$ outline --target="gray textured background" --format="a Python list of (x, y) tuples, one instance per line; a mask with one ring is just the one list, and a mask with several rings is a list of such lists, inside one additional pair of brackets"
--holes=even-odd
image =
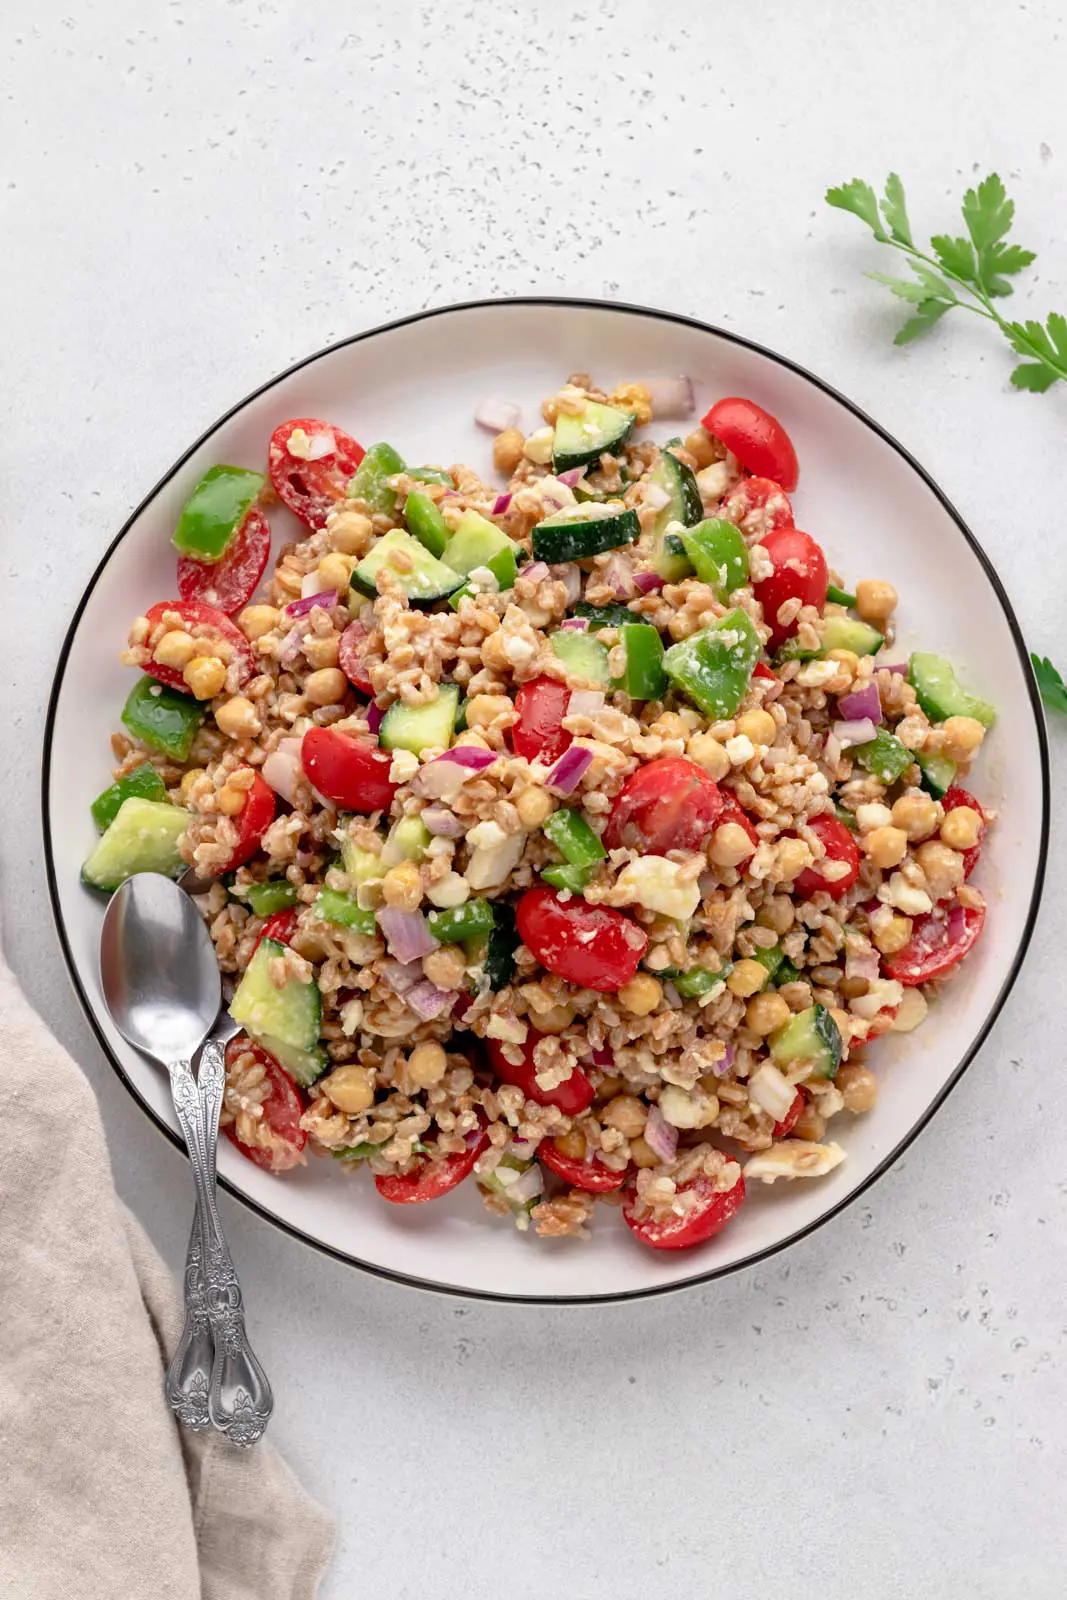
[[(188, 1217), (187, 1172), (103, 1064), (63, 975), (43, 884), (37, 798), (40, 732), (53, 659), (85, 579), (128, 510), (203, 426), (260, 380), (327, 341), (434, 302), (536, 290), (625, 298), (708, 317), (804, 361), (877, 415), (936, 475), (997, 561), (1031, 644), (1067, 662), (1063, 631), (1063, 445), (1067, 390), (1029, 398), (1007, 390), (1008, 355), (977, 320), (950, 322), (907, 353), (889, 346), (896, 310), (860, 271), (885, 266), (857, 223), (821, 205), (827, 183), (897, 167), (908, 184), (916, 226), (953, 227), (954, 198), (974, 176), (997, 166), (1020, 207), (1019, 239), (1041, 255), (1026, 292), (1035, 309), (1067, 308), (1065, 29), (1059, 5), (899, 1), (894, 7), (687, 0), (363, 5), (45, 0), (0, 18), (2, 572), (8, 667), (0, 693), (5, 743), (1, 864), (6, 945), (29, 993), (94, 1078), (111, 1138), (117, 1184), (172, 1263), (180, 1263)], [(1057, 833), (1044, 913), (1025, 972), (991, 1039), (945, 1109), (899, 1167), (846, 1215), (762, 1270), (664, 1302), (591, 1311), (500, 1308), (416, 1296), (324, 1260), (223, 1199), (261, 1350), (281, 1395), (274, 1436), (343, 1525), (329, 1595), (446, 1600), (461, 1594), (632, 1600), (663, 1596), (1044, 1600), (1062, 1594), (1065, 1365), (1062, 946), (1053, 934), (1066, 885)], [(1064, 724), (1053, 731), (1056, 778), (1064, 780)]]

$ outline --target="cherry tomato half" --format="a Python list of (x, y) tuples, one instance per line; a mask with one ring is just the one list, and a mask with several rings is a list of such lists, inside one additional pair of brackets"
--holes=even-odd
[(737, 1212), (745, 1198), (744, 1176), (739, 1172), (737, 1181), (731, 1189), (723, 1191), (716, 1188), (714, 1179), (702, 1174), (679, 1188), (679, 1194), (695, 1195), (695, 1202), (681, 1215), (658, 1221), (648, 1217), (638, 1220), (633, 1213), (635, 1191), (631, 1188), (623, 1204), (624, 1220), (637, 1239), (653, 1249), (674, 1250), (684, 1249), (704, 1242), (722, 1230)]
[(257, 938), (255, 948), (266, 938), (287, 945), (296, 931), (299, 913), (295, 906), (272, 913), (265, 921)]
[(515, 754), (531, 761), (537, 759), (549, 764), (557, 760), (572, 743), (572, 735), (560, 725), (566, 713), (571, 691), (565, 685), (545, 676), (523, 685), (514, 697), (518, 719), (511, 729), (511, 742)]
[(537, 1155), (539, 1160), (549, 1170), (573, 1187), (592, 1193), (606, 1193), (622, 1188), (628, 1179), (626, 1171), (614, 1171), (597, 1159), (590, 1161), (576, 1159), (565, 1154), (554, 1140), (545, 1140), (538, 1146)]
[(202, 601), (232, 616), (247, 604), (259, 583), (269, 558), (271, 533), (267, 518), (254, 506), (246, 515), (230, 546), (220, 560), (211, 564), (184, 555), (178, 559), (177, 584), (182, 601)]
[(606, 992), (616, 992), (632, 979), (647, 948), (648, 937), (635, 921), (615, 908), (590, 905), (578, 897), (565, 901), (547, 886), (528, 890), (517, 906), (516, 923), (521, 940), (548, 971), (578, 986)]
[(777, 648), (796, 631), (797, 621), (784, 625), (777, 621), (778, 610), (787, 601), (798, 598), (804, 606), (814, 606), (821, 611), (825, 603), (828, 584), (828, 571), (822, 549), (810, 535), (792, 527), (781, 527), (770, 532), (760, 542), (773, 565), (773, 573), (752, 586), (754, 594), (762, 606), (764, 623), (772, 629), (771, 648)]
[(750, 817), (741, 807), (732, 793), (724, 790), (722, 794), (722, 808), (715, 826), (721, 826), (727, 823), (735, 823), (743, 829), (752, 843), (753, 851), (758, 848), (760, 841), (758, 833)]
[(846, 863), (849, 871), (838, 879), (824, 879), (817, 866), (805, 868), (795, 880), (794, 888), (801, 898), (806, 898), (818, 891), (826, 892), (833, 900), (842, 897), (856, 881), (859, 875), (861, 859), (859, 847), (851, 831), (833, 813), (823, 813), (812, 818), (808, 825), (825, 847), (825, 860)]
[(888, 976), (907, 986), (916, 986), (944, 976), (958, 964), (973, 946), (984, 928), (985, 907), (962, 907), (957, 904), (952, 907), (947, 916), (932, 912), (914, 919), (911, 939), (900, 952), (882, 961)]
[(270, 1149), (244, 1144), (236, 1134), (236, 1123), (228, 1123), (223, 1130), (240, 1152), (255, 1164), (272, 1172), (282, 1172), (300, 1164), (308, 1136), (300, 1124), (304, 1107), (297, 1088), (291, 1077), (269, 1053), (243, 1033), (237, 1035), (227, 1043), (225, 1058), (227, 1067), (231, 1069), (240, 1055), (251, 1054), (263, 1068), (269, 1091), (262, 1103), (262, 1116), (275, 1138)]
[(753, 669), (753, 676), (767, 680), (775, 681), (777, 676), (770, 666), (762, 661), (758, 661)]
[(982, 822), (977, 843), (961, 852), (964, 862), (964, 871), (965, 879), (969, 879), (977, 864), (981, 854), (987, 818), (981, 806), (975, 797), (962, 787), (954, 784), (947, 791), (942, 802), (946, 815), (953, 809), (959, 807), (968, 807), (977, 812)]
[(792, 1132), (804, 1109), (806, 1102), (806, 1098), (802, 1089), (797, 1088), (794, 1099), (785, 1116), (775, 1123), (772, 1132), (772, 1136), (777, 1139), (785, 1138)]
[(771, 479), (788, 493), (796, 489), (799, 473), (796, 452), (786, 430), (776, 418), (753, 401), (739, 397), (726, 397), (712, 406), (702, 420), (705, 430), (723, 443), (749, 473)]
[(526, 1097), (538, 1104), (555, 1106), (567, 1116), (576, 1116), (588, 1108), (594, 1098), (594, 1089), (583, 1071), (576, 1066), (570, 1076), (554, 1089), (544, 1090), (536, 1083), (536, 1068), (533, 1057), (535, 1047), (544, 1036), (530, 1029), (522, 1049), (524, 1060), (517, 1066), (504, 1055), (502, 1042), (491, 1039), (486, 1041), (491, 1065), (501, 1081), (520, 1088)]
[(489, 1142), (487, 1126), (481, 1121), (479, 1128), (467, 1136), (467, 1150), (435, 1159), (425, 1159), (408, 1174), (376, 1175), (374, 1181), (379, 1194), (386, 1200), (396, 1204), (419, 1204), (438, 1199), (453, 1189), (470, 1175), (478, 1158)]
[(377, 747), (332, 728), (311, 727), (304, 735), (301, 751), (303, 768), (312, 785), (327, 799), (343, 809), (367, 815), (377, 811), (388, 811), (398, 786), (389, 779), (391, 756)]
[[(239, 684), (245, 683), (255, 670), (255, 659), (249, 642), (230, 618), (214, 606), (195, 600), (161, 601), (144, 613), (153, 631), (167, 613), (176, 613), (181, 620), (175, 631), (183, 630), (203, 640), (205, 654), (210, 654), (213, 639), (223, 640), (230, 646), (231, 660), (237, 663)], [(192, 693), (179, 668), (149, 659), (143, 669), (163, 684), (188, 695)], [(199, 627), (201, 634), (193, 633)]]
[(339, 642), (339, 665), (351, 684), (365, 694), (372, 695), (374, 690), (363, 662), (362, 652), (365, 641), (368, 636), (367, 631), (359, 621), (353, 621), (344, 629)]
[(745, 477), (732, 487), (723, 498), (717, 514), (733, 523), (750, 539), (760, 541), (775, 528), (794, 526), (794, 516), (791, 502), (781, 485), (767, 477)]
[(247, 793), (244, 807), (234, 820), (238, 831), (238, 839), (232, 854), (223, 867), (217, 869), (219, 874), (231, 871), (244, 864), (254, 855), (266, 830), (274, 819), (276, 803), (275, 794), (258, 771)]
[[(344, 498), (347, 485), (365, 455), (363, 447), (348, 434), (330, 424), (313, 419), (301, 418), (288, 421), (279, 426), (271, 436), (268, 454), (268, 469), (272, 484), (282, 502), (302, 521), (312, 528), (322, 528), (330, 511)], [(316, 459), (307, 460), (291, 453), (289, 446), (290, 436), (298, 429), (302, 429), (317, 450), (321, 446), (325, 452)]]
[(724, 800), (717, 784), (700, 766), (685, 757), (663, 757), (644, 764), (627, 779), (615, 800), (603, 838), (608, 850), (625, 846), (645, 854), (666, 854), (670, 849), (691, 850), (700, 847), (719, 819)]

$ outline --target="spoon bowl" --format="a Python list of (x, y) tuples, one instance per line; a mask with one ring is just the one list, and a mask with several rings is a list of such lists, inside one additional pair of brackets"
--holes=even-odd
[(114, 1022), (125, 1039), (137, 1049), (161, 1062), (191, 1059), (213, 1027), (221, 1005), (221, 975), (208, 930), (193, 901), (174, 881), (156, 873), (139, 873), (130, 878), (113, 894), (106, 911), (101, 934), (100, 966), (103, 991)]

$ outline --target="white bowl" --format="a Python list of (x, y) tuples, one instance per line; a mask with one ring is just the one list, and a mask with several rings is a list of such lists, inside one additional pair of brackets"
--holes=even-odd
[[(103, 904), (79, 883), (79, 868), (94, 839), (89, 802), (109, 782), (109, 740), (132, 679), (117, 659), (130, 619), (175, 590), (171, 535), (178, 510), (203, 471), (218, 460), (258, 467), (273, 427), (288, 417), (309, 415), (335, 421), (365, 443), (389, 438), (409, 460), (464, 461), (490, 473), (490, 439), (473, 425), (473, 412), (488, 395), (521, 401), (526, 428), (539, 425), (539, 401), (573, 371), (591, 371), (602, 384), (686, 372), (695, 382), (699, 412), (722, 394), (749, 394), (782, 419), (796, 444), (803, 474), (795, 502), (798, 524), (814, 533), (847, 581), (873, 575), (893, 582), (901, 594), (899, 655), (917, 643), (949, 657), (976, 691), (996, 703), (1000, 715), (974, 783), (981, 799), (1001, 808), (976, 879), (991, 903), (985, 933), (957, 981), (946, 988), (916, 1035), (890, 1035), (874, 1052), (882, 1092), (872, 1114), (834, 1127), (849, 1159), (825, 1179), (750, 1188), (750, 1199), (723, 1236), (691, 1252), (655, 1253), (637, 1244), (614, 1212), (599, 1208), (591, 1241), (544, 1241), (521, 1235), (485, 1214), (473, 1183), (432, 1206), (405, 1209), (381, 1203), (369, 1181), (345, 1177), (330, 1160), (310, 1160), (308, 1169), (272, 1178), (220, 1141), (220, 1181), (262, 1215), (310, 1243), (364, 1269), (427, 1287), (485, 1297), (553, 1301), (635, 1297), (709, 1279), (777, 1251), (834, 1215), (885, 1170), (928, 1119), (978, 1050), (1016, 977), (1036, 915), (1047, 842), (1048, 770), (1043, 721), (1020, 632), (1004, 590), (973, 535), (920, 466), (879, 427), (828, 386), (780, 356), (687, 318), (636, 308), (587, 302), (532, 299), (461, 306), (420, 314), (340, 343), (298, 364), (234, 407), (180, 458), (117, 535), (79, 604), (58, 664), (46, 732), (44, 790), (46, 856), (54, 910), (73, 981), (104, 1049), (128, 1088), (170, 1139), (178, 1140), (166, 1079), (125, 1044), (108, 1019), (96, 961)], [(272, 513), (276, 544), (299, 533), (285, 512)]]

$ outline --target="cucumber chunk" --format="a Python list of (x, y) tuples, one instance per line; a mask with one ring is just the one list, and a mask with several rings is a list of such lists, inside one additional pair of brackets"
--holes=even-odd
[(594, 632), (605, 627), (617, 628), (622, 625), (640, 620), (637, 614), (631, 610), (629, 606), (620, 602), (598, 607), (581, 599), (572, 608), (575, 616), (586, 618), (589, 623), (589, 630)]
[(860, 766), (887, 785), (896, 782), (914, 761), (914, 754), (894, 735), (880, 727), (874, 739), (853, 747), (852, 754)]
[(809, 1060), (813, 1065), (808, 1076), (832, 1079), (835, 1075), (841, 1060), (843, 1047), (840, 1032), (828, 1009), (821, 1004), (816, 1004), (797, 1014), (770, 1038), (770, 1056), (779, 1067), (789, 1067)]
[(678, 522), (671, 522), (659, 537), (652, 557), (654, 570), (669, 583), (676, 583), (693, 575), (694, 569), (687, 553), (684, 541), (684, 526)]
[(385, 714), (379, 729), (379, 743), (386, 750), (405, 749), (417, 755), (425, 748), (447, 749), (452, 742), (459, 699), (459, 688), (451, 683), (439, 686), (437, 697), (433, 701), (417, 706), (411, 706), (399, 700), (395, 701)]
[(551, 564), (582, 560), (604, 552), (636, 542), (640, 535), (640, 525), (636, 511), (622, 508), (619, 504), (602, 506), (590, 502), (580, 515), (570, 510), (557, 513), (534, 528), (532, 536), (532, 552), (535, 560), (542, 560)]
[(346, 491), (348, 497), (362, 500), (372, 512), (379, 512), (392, 517), (396, 507), (396, 491), (389, 486), (389, 480), (405, 470), (404, 463), (398, 452), (385, 441), (374, 445), (367, 450), (355, 474), (349, 481)]
[(274, 1053), (278, 1053), (267, 1040), (274, 1040), (304, 1052), (312, 1051), (318, 1043), (321, 1018), (321, 1000), (317, 982), (304, 983), (292, 977), (280, 988), (276, 987), (270, 975), (271, 962), (285, 956), (285, 945), (271, 939), (263, 939), (255, 951), (235, 992), (229, 1009), (231, 1018)]
[(368, 595), (376, 595), (378, 575), (386, 569), (410, 600), (428, 601), (442, 598), (450, 594), (462, 581), (462, 576), (432, 555), (418, 539), (405, 530), (393, 530), (378, 539), (352, 573), (352, 584)]
[(166, 788), (154, 767), (145, 762), (123, 775), (105, 790), (92, 802), (91, 813), (96, 826), (101, 833), (109, 827), (126, 799), (134, 797), (165, 803), (167, 799)]
[(549, 636), (549, 643), (555, 655), (564, 663), (569, 676), (586, 679), (605, 689), (610, 687), (609, 655), (605, 646), (592, 635), (574, 630), (561, 630)]
[(559, 413), (554, 427), (553, 444), (553, 466), (556, 473), (597, 462), (604, 453), (617, 454), (630, 436), (636, 420), (635, 415), (600, 402), (588, 401), (577, 414)]
[(922, 786), (934, 799), (941, 799), (956, 780), (957, 764), (942, 754), (929, 754), (922, 752), (913, 752), (913, 758), (920, 769)]
[(187, 867), (178, 850), (178, 840), (189, 825), (190, 813), (182, 807), (132, 796), (125, 800), (82, 867), (82, 880), (93, 887), (108, 891), (114, 890), (129, 877), (140, 872), (156, 872), (176, 879)]
[(688, 466), (680, 461), (668, 450), (664, 450), (656, 465), (648, 475), (647, 481), (668, 495), (668, 502), (657, 514), (652, 526), (652, 532), (658, 540), (671, 522), (677, 522), (688, 528), (700, 523), (703, 517), (703, 507), (700, 491), (694, 474)]
[(330, 1063), (325, 1049), (318, 1045), (308, 1050), (301, 1049), (273, 1036), (260, 1036), (257, 1041), (290, 1075), (299, 1086), (308, 1087), (321, 1076)]
[(884, 636), (868, 624), (851, 617), (836, 613), (824, 618), (820, 633), (821, 641), (818, 650), (804, 649), (796, 638), (787, 642), (779, 653), (779, 660), (793, 659), (808, 660), (826, 657), (833, 649), (850, 650), (859, 657), (876, 655), (884, 643)]
[(986, 727), (992, 727), (997, 712), (993, 706), (968, 692), (958, 683), (953, 666), (945, 659), (930, 653), (916, 651), (909, 659), (908, 679), (916, 693), (920, 706), (932, 721), (942, 722), (953, 716), (973, 717)]
[(506, 551), (516, 552), (516, 546), (499, 528), (475, 511), (468, 510), (462, 516), (446, 547), (444, 558), (451, 569), (466, 577), (476, 568), (488, 566), (492, 558)]
[(432, 834), (418, 816), (404, 816), (394, 824), (384, 845), (380, 859), (381, 865), (387, 869), (405, 860), (422, 861), (432, 841)]

